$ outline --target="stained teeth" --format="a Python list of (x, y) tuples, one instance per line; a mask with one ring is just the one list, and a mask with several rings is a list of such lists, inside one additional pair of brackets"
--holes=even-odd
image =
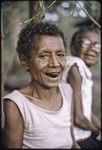
[(46, 73), (47, 76), (54, 78), (58, 77), (58, 73)]

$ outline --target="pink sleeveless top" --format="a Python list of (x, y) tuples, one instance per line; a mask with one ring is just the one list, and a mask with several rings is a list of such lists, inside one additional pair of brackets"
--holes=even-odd
[(7, 100), (5, 99), (7, 98), (13, 101), (18, 107), (20, 111), (24, 121), (24, 128), (23, 143), (22, 148), (71, 148), (73, 143), (72, 140), (70, 128), (71, 124), (71, 110), (72, 92), (71, 87), (67, 84), (63, 83), (65, 84), (59, 84), (59, 89), (60, 89), (63, 101), (62, 107), (57, 111), (52, 111), (41, 108), (35, 105), (31, 102), (22, 94), (18, 91), (16, 90), (4, 97), (3, 99)]

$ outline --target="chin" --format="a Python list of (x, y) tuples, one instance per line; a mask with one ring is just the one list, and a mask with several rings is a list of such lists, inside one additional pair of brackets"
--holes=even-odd
[(54, 88), (58, 86), (58, 82), (56, 83), (50, 83), (44, 86), (46, 88)]
[(90, 62), (86, 62), (86, 64), (88, 67), (95, 66), (93, 65), (97, 64), (97, 62), (89, 61)]

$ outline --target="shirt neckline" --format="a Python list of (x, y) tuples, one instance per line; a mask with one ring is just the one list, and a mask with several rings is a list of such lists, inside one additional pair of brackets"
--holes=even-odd
[(48, 113), (52, 114), (56, 114), (60, 112), (63, 108), (64, 104), (64, 96), (62, 92), (60, 85), (59, 88), (61, 93), (62, 99), (62, 105), (59, 110), (55, 111), (50, 110), (43, 108), (40, 107), (36, 105), (29, 100), (28, 99), (28, 98), (19, 91), (17, 90), (14, 91), (18, 93), (29, 103), (29, 104), (38, 110)]

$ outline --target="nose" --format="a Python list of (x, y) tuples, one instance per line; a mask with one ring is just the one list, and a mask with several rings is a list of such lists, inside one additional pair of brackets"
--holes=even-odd
[(49, 66), (52, 67), (58, 67), (60, 65), (58, 60), (57, 59), (56, 55), (52, 55), (49, 61)]

